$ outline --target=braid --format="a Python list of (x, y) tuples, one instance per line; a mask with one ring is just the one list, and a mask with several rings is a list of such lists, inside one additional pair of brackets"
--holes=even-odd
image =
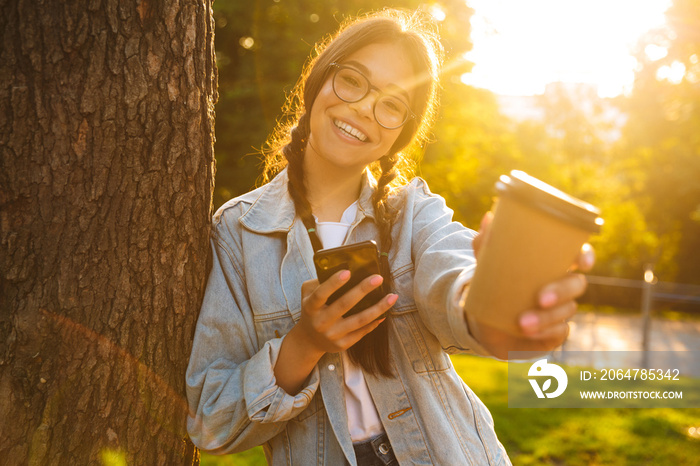
[(303, 162), (306, 144), (310, 131), (308, 113), (304, 113), (299, 120), (297, 124), (291, 131), (291, 141), (282, 148), (282, 152), (288, 163), (288, 189), (294, 203), (296, 212), (301, 218), (305, 225), (310, 221), (313, 221), (312, 209), (307, 197), (303, 166)]
[(394, 169), (398, 160), (398, 155), (394, 153), (385, 156), (380, 159), (381, 174), (378, 180), (377, 188), (372, 199), (374, 205), (378, 228), (380, 233), (381, 249), (382, 252), (388, 253), (392, 245), (391, 230), (396, 212), (388, 204), (389, 185), (397, 176)]
[[(376, 222), (378, 228), (381, 251), (380, 262), (381, 273), (384, 278), (384, 290), (393, 290), (393, 286), (388, 255), (392, 245), (391, 230), (396, 213), (388, 204), (389, 185), (397, 176), (394, 168), (398, 160), (398, 156), (395, 152), (380, 159), (381, 174), (378, 180), (378, 184), (372, 199), (374, 206)], [(384, 321), (378, 327), (349, 349), (348, 353), (352, 360), (370, 372), (388, 377), (393, 377), (388, 338), (388, 322)]]

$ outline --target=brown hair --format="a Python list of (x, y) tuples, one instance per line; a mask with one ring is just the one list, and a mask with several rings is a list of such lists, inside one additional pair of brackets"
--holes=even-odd
[[(262, 149), (265, 156), (264, 183), (284, 167), (288, 167), (288, 188), (295, 205), (297, 215), (307, 224), (314, 224), (304, 182), (303, 158), (310, 131), (309, 118), (314, 101), (327, 79), (332, 63), (342, 63), (344, 59), (365, 46), (376, 43), (391, 43), (401, 45), (409, 57), (415, 71), (415, 98), (411, 108), (417, 117), (407, 122), (389, 152), (369, 167), (378, 182), (372, 199), (379, 236), (379, 244), (383, 253), (382, 274), (388, 282), (386, 287), (391, 288), (388, 254), (392, 245), (391, 230), (396, 213), (389, 206), (387, 200), (391, 188), (405, 183), (413, 174), (415, 162), (429, 138), (429, 131), (436, 116), (438, 105), (438, 75), (443, 52), (434, 24), (422, 13), (391, 9), (387, 9), (344, 22), (336, 34), (318, 43), (311, 58), (306, 65), (284, 108), (284, 115)], [(388, 330), (386, 321), (348, 350), (351, 359), (372, 374), (392, 376), (388, 342)]]

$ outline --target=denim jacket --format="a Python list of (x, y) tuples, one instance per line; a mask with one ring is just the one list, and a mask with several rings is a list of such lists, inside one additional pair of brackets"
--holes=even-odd
[[(348, 427), (344, 400), (342, 365), (339, 354), (325, 354), (298, 393), (292, 397), (277, 385), (273, 371), (283, 338), (301, 316), (301, 283), (317, 277), (312, 260), (313, 249), (302, 222), (295, 216), (293, 203), (287, 191), (287, 175), (285, 169), (269, 183), (223, 205), (214, 216), (212, 231), (213, 264), (196, 329), (186, 380), (189, 407), (188, 430), (195, 446), (216, 454), (232, 453), (262, 445), (270, 465), (317, 465), (356, 464)], [(391, 274), (398, 299), (389, 314), (389, 345), (396, 377), (386, 378), (364, 375), (385, 429), (400, 464), (451, 464), (492, 465), (511, 464), (495, 434), (491, 414), (455, 371), (447, 354), (462, 352), (487, 354), (470, 335), (463, 314), (453, 303), (457, 287), (469, 280), (475, 266), (471, 243), (474, 233), (452, 219), (452, 212), (441, 197), (431, 194), (425, 182), (417, 178), (391, 196), (390, 203), (401, 210), (392, 230), (393, 244), (390, 253)], [(349, 230), (346, 244), (378, 238), (371, 199), (375, 180), (365, 174), (357, 215)]]

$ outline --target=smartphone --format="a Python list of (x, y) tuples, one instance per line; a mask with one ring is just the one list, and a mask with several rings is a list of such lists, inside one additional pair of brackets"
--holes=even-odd
[[(375, 274), (381, 274), (380, 270), (378, 250), (375, 241), (365, 241), (363, 242), (332, 248), (319, 250), (314, 255), (314, 262), (319, 282), (322, 283), (340, 270), (349, 270), (351, 274), (350, 280), (328, 298), (327, 305), (332, 303), (366, 278)], [(343, 316), (349, 316), (364, 310), (375, 304), (387, 294), (384, 283), (373, 290)]]

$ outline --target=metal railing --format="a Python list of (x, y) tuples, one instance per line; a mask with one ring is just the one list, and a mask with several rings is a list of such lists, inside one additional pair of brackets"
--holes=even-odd
[(683, 284), (659, 281), (655, 275), (651, 266), (647, 266), (645, 270), (643, 280), (637, 280), (615, 277), (587, 276), (588, 282), (593, 285), (631, 288), (640, 290), (641, 298), (642, 336), (642, 351), (646, 354), (649, 349), (650, 344), (651, 314), (655, 303), (663, 302), (668, 303), (680, 303), (700, 306), (700, 285)]

